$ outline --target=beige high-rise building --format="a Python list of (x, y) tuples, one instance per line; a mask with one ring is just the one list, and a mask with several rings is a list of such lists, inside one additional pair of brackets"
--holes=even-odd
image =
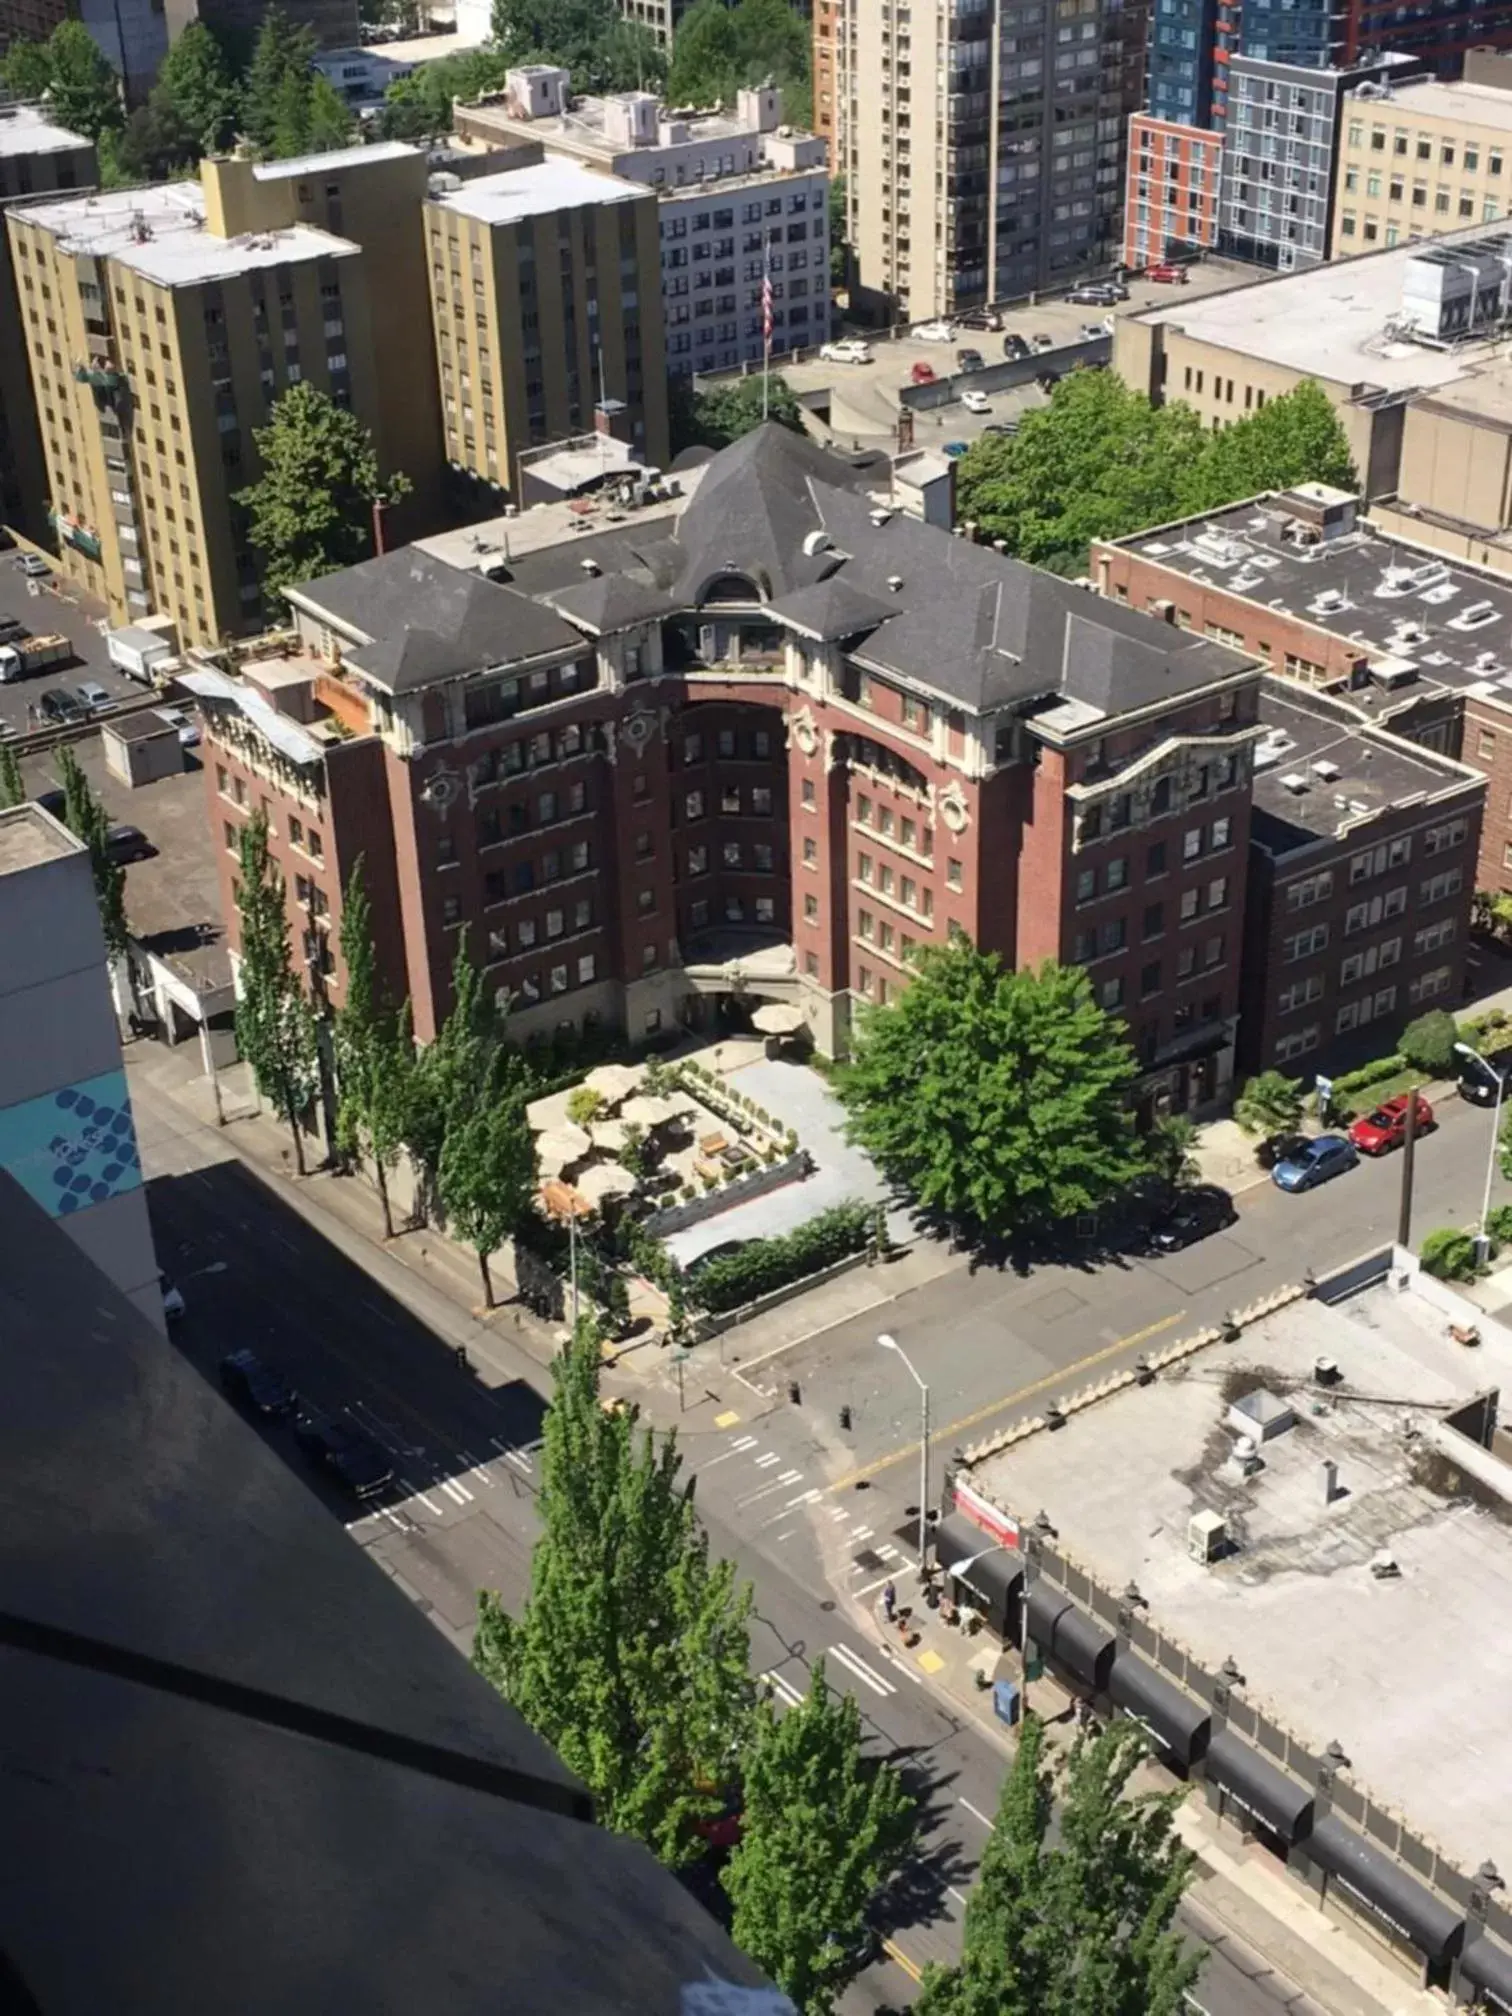
[[(36, 540), (46, 539), (47, 481), (19, 304), (8, 243), (0, 239), (0, 521)], [(57, 125), (36, 105), (0, 106), (0, 200), (10, 201), (40, 193), (88, 188), (98, 179), (95, 150), (88, 140)]]
[(521, 452), (590, 430), (597, 407), (608, 401), (614, 428), (648, 463), (665, 468), (669, 455), (666, 360), (657, 197), (652, 189), (560, 158), (465, 182), (425, 204), (436, 358), (439, 364), (446, 455), (457, 469), (500, 491), (517, 493)]
[[(425, 161), (419, 151), (390, 145), (256, 167), (244, 162), (205, 162), (201, 180), (28, 204), (7, 213), (11, 246), (64, 573), (107, 606), (113, 623), (130, 622), (150, 612), (175, 616), (186, 644), (258, 629), (266, 619), (259, 565), (234, 496), (261, 473), (254, 436), (288, 386), (307, 381), (351, 409), (371, 429), (382, 468), (402, 468), (418, 485), (421, 522), (431, 522), (440, 473), (439, 423), (418, 271)], [(368, 249), (347, 232), (361, 225)]]
[(1129, 117), (1141, 107), (1148, 0), (837, 0), (824, 36), (833, 42), (833, 173), (846, 176), (848, 236), (856, 262), (851, 300), (866, 315), (916, 320), (949, 314), (973, 304), (1017, 298), (1113, 262), (1119, 254), (1124, 150)]
[(1454, 84), (1428, 80), (1388, 89), (1363, 87), (1346, 96), (1339, 112), (1341, 132), (1332, 237), (1333, 257), (1339, 259), (1503, 219), (1512, 214), (1512, 56), (1487, 49), (1469, 54), (1464, 81)]

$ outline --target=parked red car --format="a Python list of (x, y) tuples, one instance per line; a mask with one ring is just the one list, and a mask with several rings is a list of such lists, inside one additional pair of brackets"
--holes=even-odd
[[(1410, 1094), (1402, 1094), (1389, 1099), (1369, 1114), (1356, 1120), (1349, 1129), (1349, 1140), (1363, 1153), (1378, 1157), (1402, 1145), (1405, 1138)], [(1417, 1096), (1415, 1132), (1420, 1136), (1433, 1130), (1436, 1124), (1432, 1108), (1427, 1099)]]
[(925, 385), (937, 382), (937, 375), (933, 367), (927, 361), (918, 361), (911, 367), (911, 382), (916, 385)]
[(1188, 281), (1188, 273), (1184, 266), (1171, 263), (1160, 263), (1147, 268), (1144, 275), (1146, 279), (1156, 283), (1186, 285)]

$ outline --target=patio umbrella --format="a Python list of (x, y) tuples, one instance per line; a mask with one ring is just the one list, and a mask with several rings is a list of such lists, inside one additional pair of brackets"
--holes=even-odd
[(526, 1122), (533, 1133), (542, 1134), (550, 1131), (562, 1124), (566, 1124), (566, 1102), (570, 1095), (569, 1091), (559, 1091), (530, 1102), (525, 1109)]
[(589, 1135), (584, 1129), (563, 1121), (539, 1137), (537, 1144), (537, 1155), (541, 1162), (553, 1161), (563, 1167), (581, 1159), (589, 1153), (593, 1145)]
[(649, 1129), (669, 1122), (684, 1108), (670, 1099), (655, 1095), (639, 1094), (626, 1101), (620, 1112), (619, 1121)]
[(595, 1206), (609, 1198), (628, 1196), (636, 1190), (636, 1179), (620, 1165), (613, 1163), (597, 1164), (583, 1172), (574, 1185), (579, 1195)]
[(605, 1064), (588, 1072), (583, 1081), (584, 1087), (598, 1094), (608, 1106), (613, 1107), (634, 1093), (640, 1083), (642, 1074), (640, 1068), (619, 1064)]
[(617, 1155), (625, 1145), (625, 1118), (590, 1122), (588, 1129), (594, 1148)]
[(805, 1027), (806, 1020), (803, 1010), (796, 1005), (772, 1002), (764, 1005), (755, 1011), (752, 1017), (753, 1027), (765, 1035), (789, 1035), (797, 1033)]

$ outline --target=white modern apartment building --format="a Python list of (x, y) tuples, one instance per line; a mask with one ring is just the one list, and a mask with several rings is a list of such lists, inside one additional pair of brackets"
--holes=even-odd
[(763, 357), (763, 282), (770, 276), (774, 355), (826, 339), (830, 325), (828, 147), (823, 139), (784, 126), (780, 91), (770, 86), (740, 91), (734, 114), (668, 112), (650, 92), (570, 99), (568, 72), (549, 66), (528, 66), (509, 73), (503, 106), (466, 108), (466, 129), (474, 138), (484, 138), (483, 116), (492, 115), (489, 137), (539, 140), (547, 155), (569, 156), (597, 170), (653, 188), (658, 195), (668, 370), (673, 375), (728, 369)]
[(1147, 0), (837, 0), (827, 32), (833, 42), (835, 169), (846, 176), (848, 237), (857, 264), (853, 302), (869, 316), (917, 320), (1059, 284), (1118, 258), (1127, 123), (1142, 101)]

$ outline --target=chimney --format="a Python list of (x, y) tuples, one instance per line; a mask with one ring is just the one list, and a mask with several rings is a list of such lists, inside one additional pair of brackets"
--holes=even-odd
[(1153, 601), (1148, 605), (1149, 613), (1158, 617), (1169, 624), (1176, 625), (1176, 606), (1172, 600), (1162, 598)]
[(597, 402), (594, 409), (594, 428), (596, 433), (627, 443), (632, 439), (631, 421), (628, 408), (623, 401), (610, 397), (604, 397)]

